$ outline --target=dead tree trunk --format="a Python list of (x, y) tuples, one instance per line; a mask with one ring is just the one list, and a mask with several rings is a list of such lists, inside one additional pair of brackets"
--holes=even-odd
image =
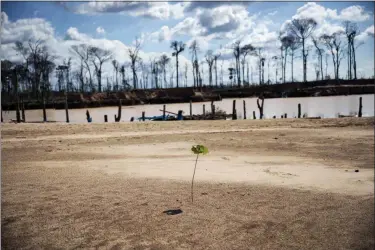
[(121, 110), (122, 106), (121, 99), (119, 100), (118, 111), (118, 115), (116, 116), (115, 114), (115, 122), (120, 122), (121, 118), (122, 108)]
[(244, 114), (243, 119), (246, 119), (246, 103), (244, 99), (243, 102), (243, 110)]
[(237, 120), (236, 105), (236, 100), (233, 100), (232, 116), (232, 120)]
[(68, 102), (67, 96), (66, 95), (65, 102), (65, 108), (66, 118), (66, 122), (69, 123), (70, 122), (69, 117)]
[(22, 121), (25, 122), (26, 122), (25, 114), (25, 110), (24, 101), (22, 97), (21, 102), (21, 107)]
[[(261, 97), (257, 99), (257, 104), (259, 111), (260, 115), (260, 119), (264, 118), (263, 117), (264, 100), (264, 98), (262, 95)], [(260, 101), (261, 99), (261, 103)]]

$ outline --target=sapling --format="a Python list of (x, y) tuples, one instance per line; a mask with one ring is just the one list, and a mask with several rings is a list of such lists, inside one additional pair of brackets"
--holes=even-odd
[(192, 180), (191, 189), (191, 193), (192, 201), (193, 203), (193, 190), (194, 180), (196, 169), (197, 164), (199, 155), (202, 154), (204, 155), (208, 153), (208, 148), (203, 145), (196, 145), (191, 148), (191, 151), (198, 156), (196, 158), (195, 165)]

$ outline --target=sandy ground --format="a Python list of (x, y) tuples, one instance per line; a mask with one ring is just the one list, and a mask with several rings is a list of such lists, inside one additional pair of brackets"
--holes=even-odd
[[(292, 119), (278, 120), (163, 122), (101, 124), (2, 124), (2, 227), (1, 232), (3, 249), (363, 249), (374, 249), (374, 118), (346, 118), (317, 120)], [(190, 183), (196, 157), (190, 151), (191, 146), (197, 143), (207, 145), (211, 153), (200, 157), (196, 174), (194, 203), (190, 202)], [(182, 209), (182, 214), (168, 215), (162, 212), (169, 209)]]

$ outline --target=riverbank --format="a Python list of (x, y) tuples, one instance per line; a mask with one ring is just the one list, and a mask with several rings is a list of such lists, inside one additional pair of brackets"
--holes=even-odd
[[(2, 247), (7, 248), (103, 248), (133, 249), (138, 248), (169, 249), (222, 249), (227, 248), (246, 249), (250, 246), (259, 249), (372, 249), (374, 245), (373, 233), (374, 221), (374, 118), (343, 118), (315, 120), (299, 119), (173, 122), (161, 123), (53, 124), (2, 124)], [(196, 157), (189, 150), (193, 144), (205, 144), (209, 149), (209, 155), (200, 157), (195, 178), (194, 203), (190, 201), (190, 183)], [(169, 216), (162, 212), (171, 209), (182, 209), (182, 214)]]
[[(319, 81), (303, 83), (290, 83), (270, 85), (256, 85), (238, 88), (236, 87), (225, 88), (205, 87), (200, 90), (190, 88), (182, 88), (139, 90), (133, 90), (125, 92), (116, 92), (87, 94), (73, 93), (69, 93), (67, 98), (69, 109), (89, 108), (115, 106), (119, 105), (119, 99), (124, 106), (147, 104), (166, 104), (196, 102), (219, 101), (225, 98), (233, 98), (256, 97), (262, 95), (266, 98), (299, 97), (331, 96), (365, 94), (375, 94), (375, 83), (373, 79), (362, 79), (360, 80), (342, 80), (338, 82), (334, 80)], [(65, 97), (64, 93), (52, 92), (47, 100), (46, 105), (46, 109), (65, 109)], [(28, 99), (27, 95), (21, 95), (24, 101), (25, 109), (42, 109), (44, 104), (32, 99)], [(4, 95), (2, 98), (2, 110), (16, 110), (16, 105), (14, 98), (8, 99)]]

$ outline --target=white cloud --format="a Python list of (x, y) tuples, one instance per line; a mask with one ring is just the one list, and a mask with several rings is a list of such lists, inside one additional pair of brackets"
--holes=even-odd
[(99, 34), (105, 34), (105, 29), (100, 26), (98, 28), (97, 26), (96, 32)]
[(77, 9), (73, 10), (75, 13), (82, 14), (91, 14), (118, 13), (127, 14), (127, 15), (153, 18), (165, 20), (171, 18), (178, 19), (184, 17), (184, 8), (185, 4), (179, 3), (171, 4), (167, 2), (111, 2), (107, 1), (103, 2), (96, 2), (92, 2), (84, 3), (78, 6)]
[(355, 37), (356, 41), (360, 42), (360, 43), (364, 42), (370, 37), (374, 37), (374, 25), (373, 25), (369, 27), (364, 31), (362, 32), (357, 36)]
[(327, 9), (324, 7), (314, 2), (309, 2), (297, 9), (297, 13), (291, 18), (296, 19), (313, 19), (319, 24), (323, 22), (326, 18), (337, 16), (336, 10)]
[(175, 39), (172, 37), (183, 35), (188, 35), (194, 37), (206, 37), (214, 35), (210, 39), (214, 38), (217, 39), (232, 39), (235, 37), (248, 32), (254, 23), (255, 16), (250, 16), (247, 10), (242, 5), (218, 5), (218, 7), (211, 9), (204, 9), (198, 8), (195, 14), (195, 16), (186, 18), (171, 28), (167, 26), (163, 26), (160, 30), (153, 32), (151, 36), (154, 41), (158, 40), (159, 42), (167, 40)]
[(364, 8), (363, 7), (358, 5), (353, 5), (355, 6), (346, 7), (348, 8), (343, 9), (337, 17), (334, 17), (334, 19), (337, 19), (347, 21), (360, 22), (365, 21), (370, 19), (370, 13), (366, 12)]
[(338, 32), (344, 32), (345, 30), (342, 26), (335, 24), (330, 23), (326, 21), (324, 21), (314, 32), (314, 36), (319, 37), (323, 35), (331, 35)]
[(374, 36), (374, 25), (373, 25), (369, 27), (364, 31), (364, 32), (371, 36)]
[(362, 6), (356, 5), (351, 6), (344, 9), (340, 11), (340, 14), (337, 14), (337, 10), (330, 9), (318, 4), (314, 2), (308, 2), (297, 10), (297, 14), (292, 17), (293, 19), (310, 18), (315, 20), (319, 25), (323, 22), (328, 19), (344, 21), (362, 22), (370, 19), (371, 17), (370, 13), (366, 12)]

